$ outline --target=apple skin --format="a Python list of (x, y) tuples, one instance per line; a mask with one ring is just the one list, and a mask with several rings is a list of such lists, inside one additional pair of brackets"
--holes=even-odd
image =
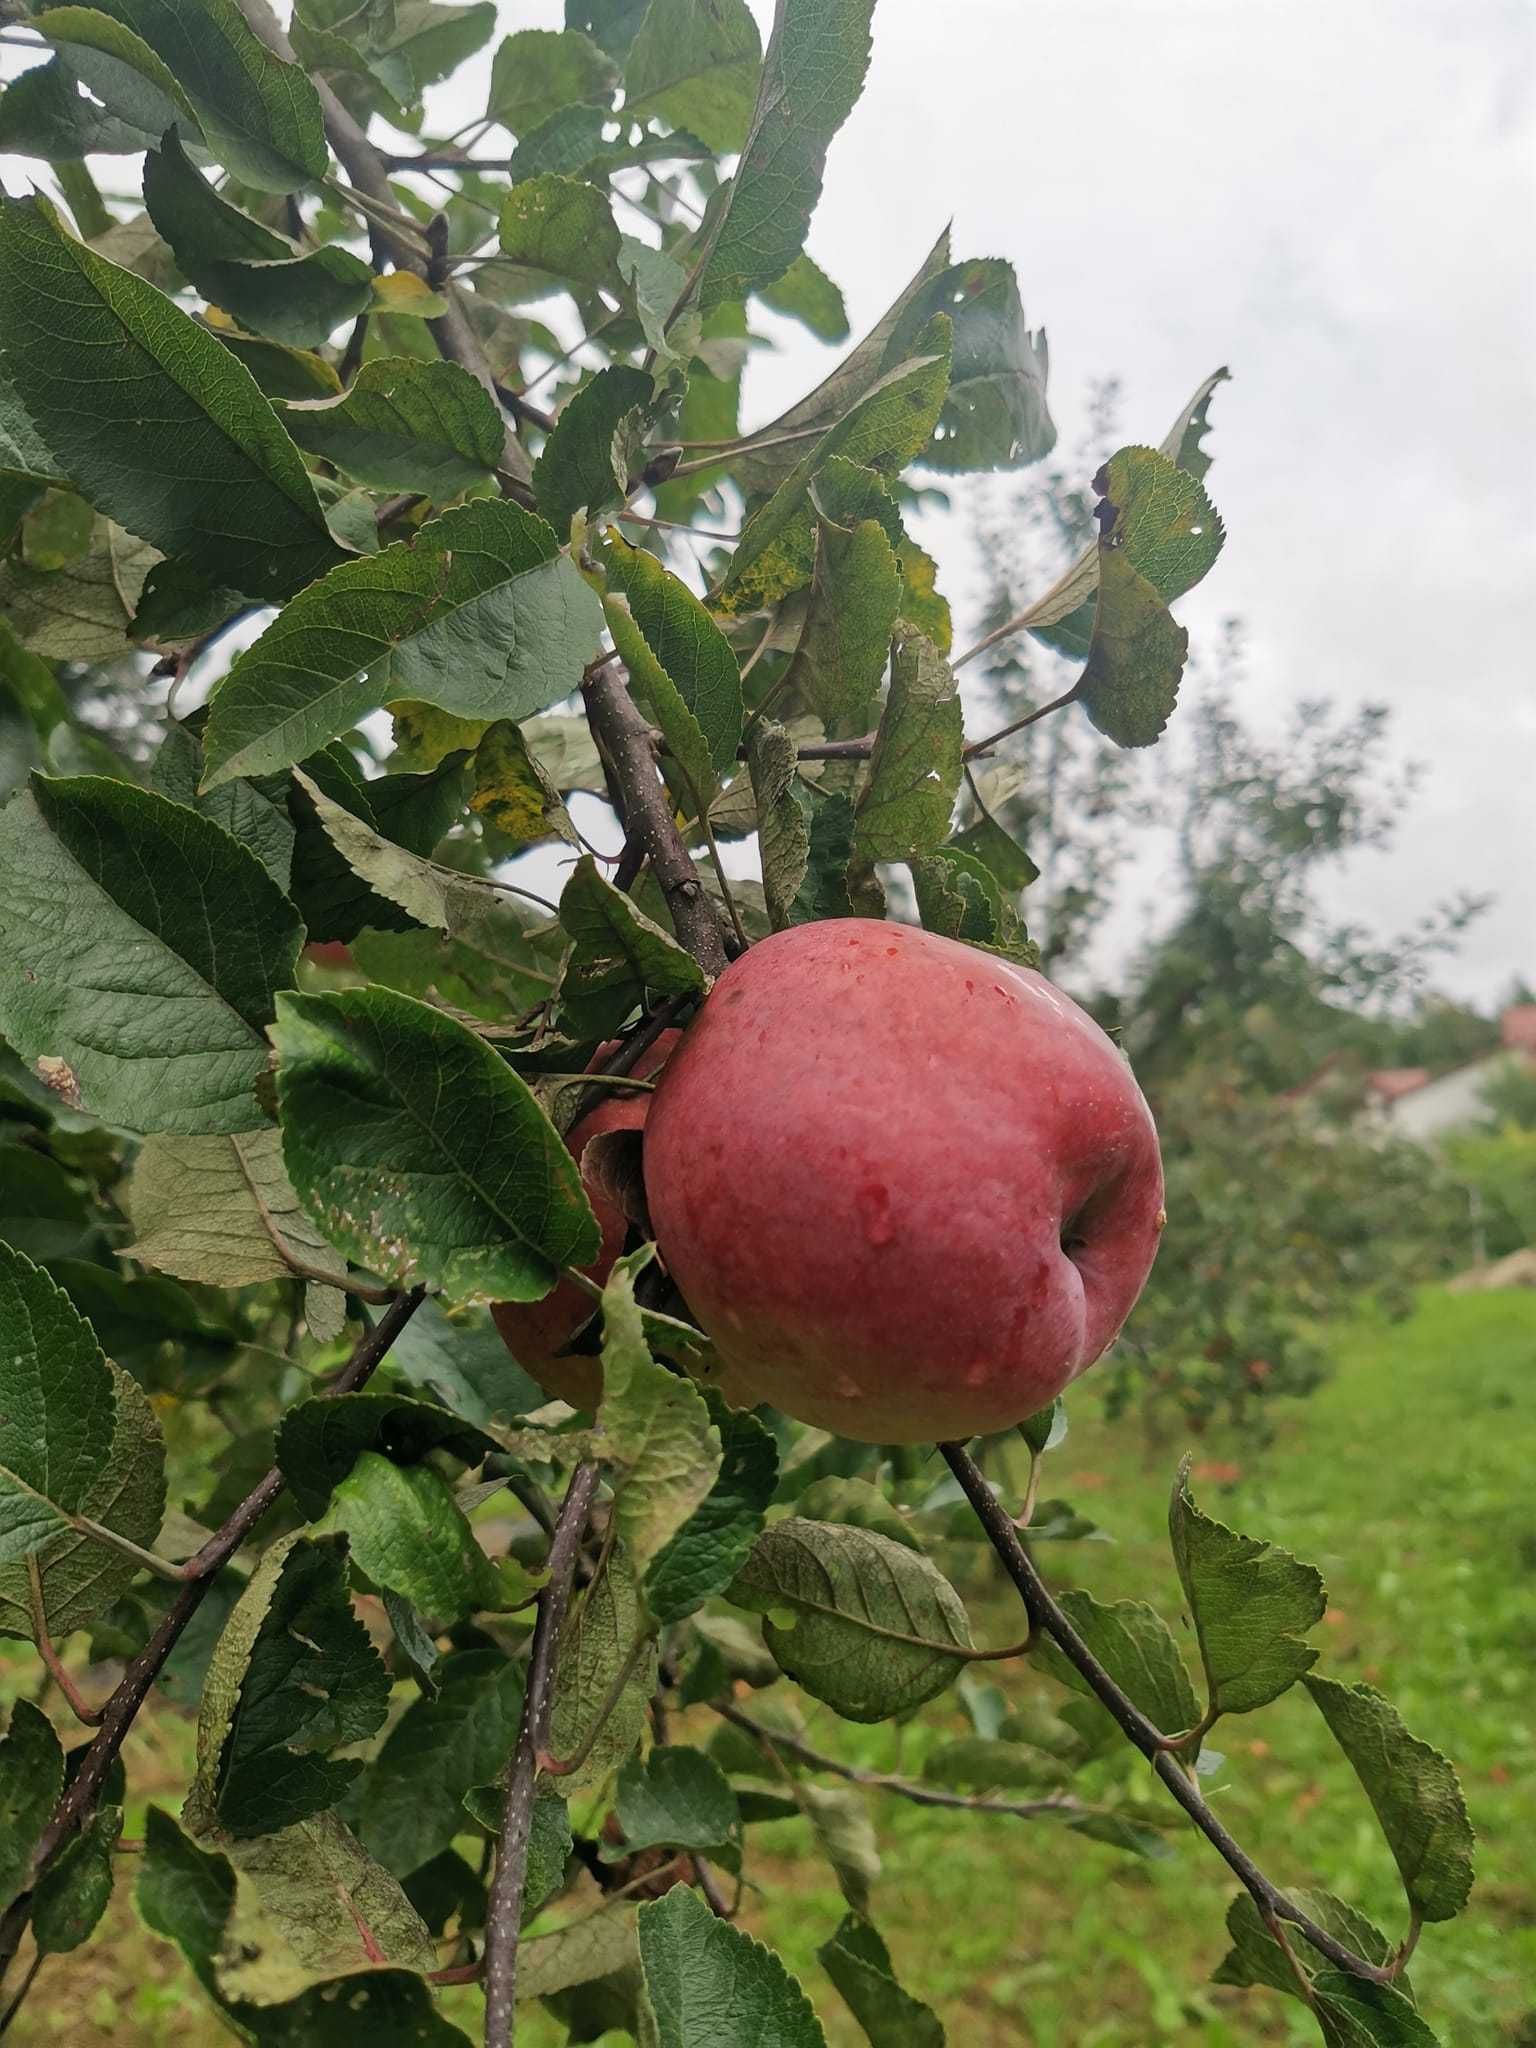
[[(591, 1317), (595, 1304), (573, 1281), (563, 1278), (549, 1294), (534, 1302), (492, 1304), (492, 1320), (514, 1358), (549, 1395), (582, 1410), (594, 1411), (603, 1392), (600, 1360), (588, 1355), (563, 1355), (564, 1348)], [(643, 1130), (653, 1098), (650, 1092), (615, 1089), (571, 1127), (565, 1142), (578, 1163), (590, 1140), (604, 1133)], [(602, 1189), (583, 1183), (603, 1236), (598, 1258), (582, 1270), (598, 1286), (604, 1285), (623, 1250), (628, 1229), (626, 1217)], [(635, 1064), (635, 1078), (650, 1078), (665, 1062), (682, 1034), (675, 1029), (662, 1032)], [(612, 1043), (601, 1047), (588, 1066), (594, 1072), (617, 1047)]]
[(723, 974), (669, 1062), (650, 1105), (644, 1156), (646, 1199), (662, 1259), (723, 1361), (722, 1391), (735, 1403), (768, 1401), (796, 1419), (857, 1440), (892, 1443), (961, 1439), (1010, 1427), (1046, 1405), (1113, 1342), (1146, 1281), (1164, 1220), (1162, 1170), (1153, 1118), (1124, 1058), (1089, 1016), (1041, 975), (943, 937), (901, 925), (846, 918), (786, 929), (755, 945)]

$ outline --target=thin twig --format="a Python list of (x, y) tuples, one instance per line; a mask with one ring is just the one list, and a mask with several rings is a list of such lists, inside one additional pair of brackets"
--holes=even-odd
[(940, 1443), (939, 1449), (967, 1496), (987, 1536), (1020, 1594), (1033, 1630), (1048, 1634), (1135, 1748), (1146, 1757), (1165, 1788), (1246, 1887), (1262, 1914), (1293, 1924), (1319, 1953), (1341, 1970), (1374, 1982), (1391, 1983), (1396, 1972), (1369, 1963), (1320, 1927), (1270, 1881), (1217, 1818), (1186, 1769), (1167, 1749), (1168, 1738), (1145, 1716), (1092, 1653), (1051, 1594), (981, 1470), (960, 1443)]
[(559, 1640), (570, 1601), (578, 1553), (599, 1479), (599, 1466), (590, 1460), (575, 1467), (558, 1518), (548, 1557), (548, 1578), (539, 1596), (517, 1746), (507, 1776), (507, 1791), (496, 1870), (488, 1903), (484, 1959), (486, 2048), (512, 2048), (522, 1900), (540, 1754), (546, 1740)]
[(1057, 698), (1034, 710), (984, 739), (972, 743), (965, 747), (962, 759), (967, 760), (988, 752), (1005, 739), (1078, 700), (1078, 683)]
[[(281, 1469), (273, 1467), (207, 1543), (180, 1569), (186, 1580), (142, 1651), (129, 1664), (119, 1684), (102, 1709), (99, 1730), (34, 1847), (23, 1887), (0, 1920), (0, 1976), (12, 1961), (29, 1920), (33, 1886), (61, 1846), (89, 1816), (135, 1718), (187, 1625), (196, 1613), (220, 1568), (234, 1555), (284, 1488)], [(397, 1297), (375, 1326), (367, 1330), (327, 1393), (340, 1394), (354, 1390), (370, 1377), (425, 1296), (419, 1287)]]
[(758, 1721), (730, 1703), (712, 1702), (712, 1711), (774, 1749), (793, 1756), (813, 1769), (824, 1771), (864, 1787), (884, 1791), (915, 1804), (1028, 1818), (1086, 1815), (1102, 1811), (1066, 1795), (1050, 1795), (1034, 1801), (1006, 1801), (985, 1796), (954, 1793), (875, 1770), (851, 1765), (818, 1751), (797, 1737)]
[(623, 801), (626, 832), (642, 844), (669, 908), (678, 939), (712, 978), (723, 972), (727, 958), (718, 917), (679, 832), (667, 792), (659, 776), (650, 727), (633, 702), (623, 678), (614, 673), (611, 656), (587, 668), (583, 684), (590, 726), (605, 755)]

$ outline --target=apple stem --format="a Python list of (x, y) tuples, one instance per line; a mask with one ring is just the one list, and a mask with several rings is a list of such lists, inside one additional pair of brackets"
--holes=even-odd
[(1291, 1923), (1324, 1958), (1347, 1973), (1378, 1983), (1390, 1983), (1401, 1972), (1401, 1959), (1383, 1968), (1369, 1963), (1319, 1926), (1270, 1881), (1217, 1818), (1186, 1768), (1170, 1753), (1169, 1740), (1134, 1703), (1094, 1655), (1059, 1606), (1025, 1548), (1011, 1519), (974, 1460), (961, 1443), (947, 1442), (937, 1446), (967, 1496), (986, 1535), (1021, 1596), (1033, 1631), (1049, 1636), (1136, 1749), (1146, 1757), (1168, 1792), (1246, 1887), (1264, 1919)]

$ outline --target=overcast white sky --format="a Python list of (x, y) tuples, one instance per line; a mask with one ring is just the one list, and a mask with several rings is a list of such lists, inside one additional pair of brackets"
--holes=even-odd
[[(1002, 254), (1015, 263), (1029, 318), (1050, 334), (1053, 408), (1065, 447), (1075, 443), (1091, 382), (1120, 376), (1126, 439), (1156, 441), (1201, 376), (1224, 361), (1235, 375), (1216, 395), (1212, 489), (1230, 536), (1214, 573), (1179, 606), (1198, 643), (1229, 613), (1247, 622), (1246, 709), (1262, 722), (1305, 695), (1393, 705), (1398, 753), (1427, 763), (1427, 781), (1390, 854), (1363, 854), (1338, 881), (1337, 911), (1385, 932), (1411, 924), (1432, 902), (1465, 888), (1499, 897), (1439, 978), (1447, 988), (1487, 1001), (1536, 963), (1532, 876), (1536, 871), (1536, 697), (1536, 513), (1536, 6), (1521, 0), (880, 0), (869, 87), (834, 147), (809, 249), (845, 289), (856, 333), (876, 319), (952, 213), (956, 256)], [(753, 364), (748, 418), (767, 419), (822, 375), (833, 355), (782, 322), (788, 353)], [(981, 581), (964, 509), (924, 526), (968, 640)], [(504, 26), (560, 25), (560, 0), (502, 0)], [(482, 107), (488, 50), (454, 89), (452, 126)]]

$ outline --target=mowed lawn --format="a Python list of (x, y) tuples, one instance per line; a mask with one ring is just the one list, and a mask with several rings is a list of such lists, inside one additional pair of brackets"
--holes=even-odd
[[(1323, 1569), (1332, 1604), (1317, 1638), (1333, 1675), (1378, 1684), (1418, 1734), (1451, 1754), (1461, 1770), (1479, 1837), (1477, 1890), (1462, 1922), (1426, 1930), (1412, 1974), (1423, 2010), (1447, 2048), (1536, 2048), (1536, 1295), (1517, 1291), (1456, 1297), (1431, 1289), (1410, 1321), (1389, 1327), (1365, 1318), (1336, 1332), (1337, 1375), (1311, 1400), (1288, 1405), (1264, 1449), (1215, 1432), (1194, 1443), (1197, 1498), (1224, 1521), (1284, 1544)], [(1317, 2040), (1295, 2002), (1210, 1986), (1234, 1882), (1203, 1841), (1177, 1833), (1168, 1859), (1144, 1863), (1046, 1824), (936, 1812), (872, 1793), (885, 1864), (871, 1906), (904, 1980), (938, 2007), (956, 2048), (1230, 2048)], [(1403, 1915), (1393, 1869), (1362, 1796), (1306, 1696), (1299, 1693), (1217, 1731), (1228, 1763), (1205, 1787), (1230, 1827), (1279, 1882), (1328, 1886), (1397, 1931)], [(1163, 1519), (1179, 1443), (1149, 1449), (1133, 1420), (1107, 1425), (1085, 1389), (1044, 1490), (1070, 1498), (1118, 1540), (1041, 1547), (1056, 1584), (1082, 1584), (1103, 1598), (1147, 1597), (1178, 1616)], [(10, 2034), (16, 2044), (203, 2044), (225, 2039), (172, 1952), (135, 1922), (122, 1881), (100, 1940), (81, 1954), (51, 1962)], [(744, 1923), (783, 1951), (809, 1991), (837, 2048), (863, 2040), (814, 1958), (844, 1909), (799, 1820), (753, 1830), (750, 1867), (765, 1889), (750, 1897)], [(166, 1717), (131, 1741), (129, 1833), (138, 1833), (146, 1796), (174, 1804), (173, 1771), (186, 1768), (187, 1727)], [(915, 1773), (922, 1767), (916, 1731), (844, 1728), (825, 1712), (812, 1721), (811, 1738), (852, 1761)], [(1017, 1602), (981, 1577), (966, 1589), (979, 1640), (1001, 1641), (1018, 1632)], [(565, 2030), (534, 2013), (518, 2031), (525, 2048), (555, 2048)], [(984, 1673), (1019, 1698), (1040, 1682), (1007, 1665)], [(1155, 1793), (1137, 1760), (1126, 1757), (1125, 1783)], [(944, 1736), (966, 1731), (957, 1703)], [(0, 1691), (21, 1676), (8, 1657)]]

